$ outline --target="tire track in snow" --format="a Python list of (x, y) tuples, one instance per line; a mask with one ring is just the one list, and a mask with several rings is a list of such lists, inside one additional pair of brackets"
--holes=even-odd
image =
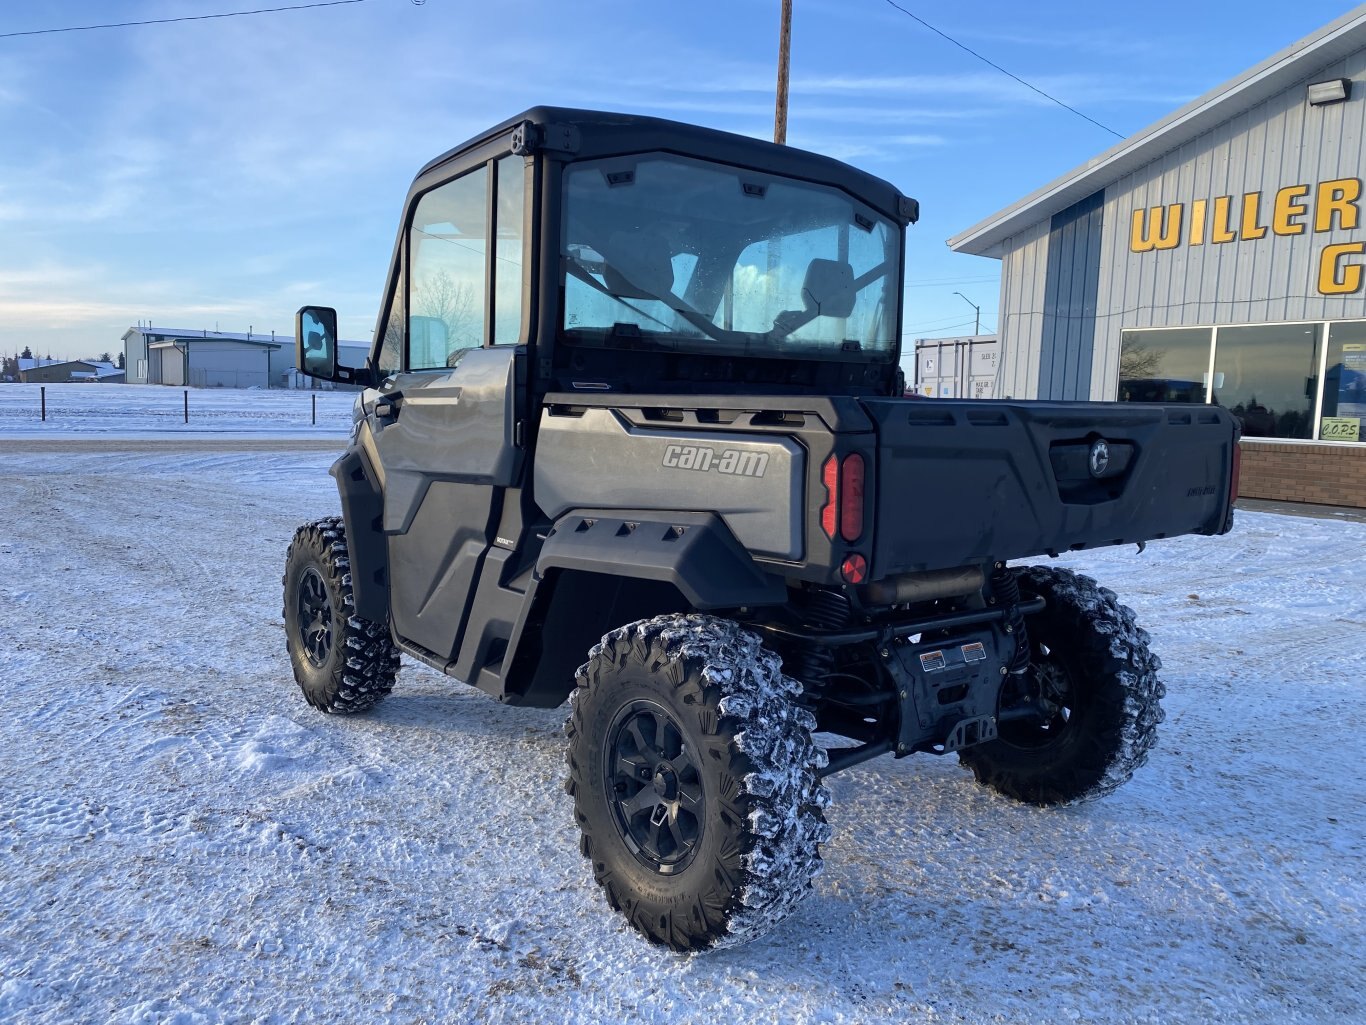
[[(814, 897), (769, 939), (718, 956), (680, 961), (651, 949), (607, 915), (583, 869), (563, 792), (562, 713), (505, 708), (411, 663), (375, 714), (343, 721), (305, 708), (290, 675), (277, 618), (283, 548), (297, 523), (336, 510), (327, 454), (256, 454), (179, 468), (167, 453), (134, 453), (127, 470), (102, 457), (30, 456), (16, 472), (54, 490), (34, 499), (44, 518), (0, 526), (0, 586), (32, 593), (22, 615), (0, 623), (7, 659), (0, 708), (0, 1018), (45, 1025), (82, 1020), (283, 1019), (301, 1007), (323, 1022), (454, 1020), (591, 1023), (622, 1020), (869, 1021), (1248, 1023), (1353, 1021), (1362, 1003), (1361, 781), (1346, 771), (1362, 747), (1352, 716), (1366, 671), (1352, 627), (1305, 608), (1277, 617), (1279, 595), (1337, 567), (1366, 541), (1361, 527), (1334, 525), (1330, 544), (1313, 523), (1252, 538), (1273, 557), (1263, 578), (1240, 573), (1239, 535), (1121, 557), (1092, 552), (1069, 560), (1127, 597), (1138, 593), (1178, 687), (1153, 762), (1109, 802), (1076, 812), (1042, 813), (984, 794), (952, 762), (887, 760), (833, 778), (835, 834)], [(1346, 653), (1309, 673), (1285, 664), (1319, 625)], [(184, 550), (204, 566), (177, 577), (152, 563)], [(1184, 602), (1187, 592), (1248, 610), (1248, 617)], [(146, 522), (141, 501), (164, 514)]]
[(19, 837), (32, 836), (43, 838), (76, 838), (95, 839), (108, 833), (111, 828), (107, 807), (84, 799), (75, 799), (44, 793), (37, 793), (19, 797), (5, 811), (5, 827)]

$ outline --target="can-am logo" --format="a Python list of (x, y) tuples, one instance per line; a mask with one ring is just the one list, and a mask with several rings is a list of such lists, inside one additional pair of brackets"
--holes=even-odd
[(664, 467), (750, 477), (764, 477), (769, 459), (768, 453), (733, 449), (718, 450), (703, 446), (681, 445), (668, 445), (665, 449), (662, 462)]

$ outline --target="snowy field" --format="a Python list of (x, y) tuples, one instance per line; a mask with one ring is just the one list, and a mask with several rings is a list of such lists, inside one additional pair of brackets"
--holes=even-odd
[[(814, 896), (764, 940), (687, 959), (648, 946), (605, 906), (580, 855), (563, 782), (563, 711), (513, 710), (406, 661), (396, 692), (371, 715), (329, 719), (305, 706), (292, 680), (282, 638), (280, 580), (285, 548), (297, 523), (338, 510), (328, 451), (289, 448), (280, 439), (40, 442), (0, 438), (0, 1022), (43, 1023), (699, 1023), (1311, 1023), (1361, 1022), (1366, 999), (1366, 739), (1361, 708), (1366, 700), (1366, 524), (1245, 513), (1229, 538), (1184, 539), (1067, 558), (1120, 592), (1152, 632), (1170, 692), (1158, 750), (1133, 782), (1103, 803), (1057, 812), (1021, 807), (979, 788), (952, 759), (879, 760), (831, 778), (833, 834)], [(222, 393), (252, 403), (307, 401), (307, 394)], [(6, 430), (15, 426), (13, 388), (0, 388)]]
[[(207, 389), (146, 385), (76, 383), (68, 384), (0, 384), (0, 440), (7, 436), (62, 438), (96, 433), (196, 435), (222, 433), (308, 437), (345, 436), (350, 426), (355, 392), (234, 389)], [(46, 421), (42, 420), (42, 388), (46, 389)], [(313, 398), (316, 394), (317, 424), (313, 423)], [(185, 421), (186, 394), (188, 390), (189, 420)]]

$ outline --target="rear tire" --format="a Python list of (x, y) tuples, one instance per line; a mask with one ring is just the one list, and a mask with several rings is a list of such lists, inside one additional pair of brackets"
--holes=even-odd
[(830, 837), (823, 813), (830, 799), (817, 774), (827, 759), (812, 740), (815, 718), (795, 702), (801, 686), (781, 672), (779, 657), (764, 649), (759, 638), (732, 622), (699, 615), (668, 615), (628, 625), (605, 636), (579, 671), (568, 730), (569, 793), (573, 796), (582, 849), (610, 905), (651, 941), (678, 951), (695, 951), (760, 935), (790, 913), (808, 893), (821, 868), (819, 845)]
[(342, 519), (330, 516), (299, 527), (288, 551), (283, 579), (285, 633), (294, 676), (308, 702), (325, 713), (350, 714), (370, 709), (393, 689), (399, 666), (399, 651), (392, 643), (387, 622), (377, 623), (355, 615), (349, 556)]
[(1031, 565), (1017, 571), (1021, 594), (1045, 597), (1047, 608), (1027, 621), (1032, 661), (1023, 683), (1028, 695), (1011, 695), (1009, 681), (1003, 690), (1002, 707), (1022, 699), (1049, 709), (1046, 718), (1001, 723), (998, 739), (960, 751), (960, 761), (973, 771), (978, 782), (1016, 800), (1039, 805), (1066, 805), (1099, 798), (1120, 787), (1145, 762), (1164, 716), (1159, 703), (1166, 690), (1157, 677), (1161, 660), (1148, 649), (1149, 634), (1137, 626), (1133, 612), (1092, 579), (1063, 569)]

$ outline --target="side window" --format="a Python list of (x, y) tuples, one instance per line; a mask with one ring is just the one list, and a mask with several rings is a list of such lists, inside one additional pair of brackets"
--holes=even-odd
[(409, 237), (409, 371), (454, 366), (463, 351), (483, 345), (486, 308), (488, 168), (482, 167), (425, 194), (417, 205)]
[(405, 290), (406, 275), (400, 270), (398, 283), (388, 316), (375, 366), (378, 376), (382, 379), (390, 377), (398, 373), (401, 368), (401, 354), (406, 316), (405, 305)]
[(509, 156), (497, 161), (497, 205), (495, 261), (494, 265), (495, 289), (494, 344), (513, 344), (521, 341), (524, 220), (526, 189), (526, 170), (524, 157)]

